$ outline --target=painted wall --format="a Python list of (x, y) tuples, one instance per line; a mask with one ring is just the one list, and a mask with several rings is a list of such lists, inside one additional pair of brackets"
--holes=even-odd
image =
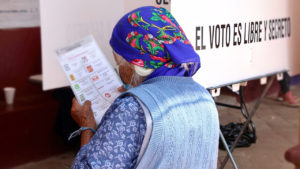
[[(52, 92), (43, 92), (41, 84), (36, 84), (29, 81), (28, 76), (41, 73), (41, 51), (40, 28), (35, 27), (33, 28), (7, 29), (0, 29), (0, 110), (0, 122), (1, 134), (0, 145), (6, 145), (1, 147), (0, 160), (0, 168), (4, 169), (34, 160), (39, 160), (46, 157), (51, 156), (64, 151), (62, 140), (55, 132), (54, 127), (56, 122), (58, 111), (58, 101), (54, 100)], [(13, 106), (6, 106), (2, 88), (6, 86), (12, 86), (16, 88), (16, 94)]]
[(290, 3), (290, 13), (292, 21), (292, 36), (291, 41), (292, 41), (290, 50), (291, 52), (291, 57), (289, 61), (290, 73), (292, 76), (300, 74), (300, 1), (298, 0), (291, 0)]
[(20, 97), (37, 94), (41, 92), (41, 87), (42, 86), (30, 83), (28, 79), (30, 75), (39, 74), (41, 73), (41, 63), (40, 32), (40, 28), (25, 28), (21, 29), (0, 29), (0, 52), (1, 50), (0, 59), (0, 90), (1, 88), (0, 97), (0, 101), (4, 101), (4, 95), (1, 89), (6, 86), (11, 86), (16, 87), (16, 97), (22, 96)]

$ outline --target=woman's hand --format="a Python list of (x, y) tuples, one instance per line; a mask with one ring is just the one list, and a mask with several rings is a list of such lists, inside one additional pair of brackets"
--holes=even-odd
[(96, 122), (94, 118), (93, 112), (91, 108), (91, 102), (89, 101), (85, 101), (84, 105), (82, 107), (74, 97), (72, 101), (71, 115), (72, 117), (75, 121), (80, 127), (90, 127), (95, 129), (95, 130), (97, 129)]
[(122, 86), (117, 89), (119, 93), (124, 93), (122, 92), (128, 91), (123, 87), (125, 86)]

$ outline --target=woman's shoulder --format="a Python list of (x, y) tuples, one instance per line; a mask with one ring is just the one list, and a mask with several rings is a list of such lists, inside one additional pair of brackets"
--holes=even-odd
[(127, 93), (125, 94), (124, 94), (119, 97), (115, 100), (113, 104), (117, 105), (131, 103), (138, 103), (137, 99), (132, 95)]
[(104, 116), (102, 121), (112, 120), (116, 118), (122, 118), (123, 120), (136, 119), (144, 116), (144, 112), (141, 106), (135, 97), (129, 94), (124, 94), (126, 95), (122, 95), (116, 99), (110, 107), (106, 112)]
[(110, 111), (115, 111), (119, 109), (123, 110), (124, 111), (130, 111), (132, 113), (137, 113), (137, 111), (141, 111), (141, 107), (136, 97), (129, 93), (127, 93), (118, 97), (113, 103), (110, 108)]

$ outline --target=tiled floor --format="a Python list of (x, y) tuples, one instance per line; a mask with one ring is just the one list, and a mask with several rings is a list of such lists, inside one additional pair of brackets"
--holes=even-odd
[[(298, 143), (298, 123), (299, 109), (287, 107), (276, 101), (268, 98), (265, 98), (259, 108), (253, 119), (257, 130), (257, 134), (258, 138), (257, 143), (248, 148), (243, 148), (235, 149), (233, 154), (239, 168), (242, 169), (293, 169), (293, 166), (284, 160), (284, 151)], [(68, 152), (68, 153), (53, 157), (37, 162), (33, 162), (13, 168), (16, 169), (60, 169), (69, 168), (72, 162), (75, 152)], [(239, 111), (223, 107), (219, 107), (220, 121), (223, 125), (229, 122), (234, 121), (240, 122), (244, 120)], [(219, 96), (218, 101), (229, 103), (235, 103), (235, 99), (228, 96)], [(291, 87), (294, 94), (300, 96), (300, 85)], [(219, 162), (224, 158), (226, 154), (224, 151), (220, 151), (219, 156)], [(229, 169), (233, 168), (229, 160), (225, 168)], [(254, 103), (248, 104), (249, 110), (253, 108)]]

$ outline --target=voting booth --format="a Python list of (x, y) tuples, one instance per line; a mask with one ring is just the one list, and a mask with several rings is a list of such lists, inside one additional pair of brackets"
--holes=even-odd
[[(126, 13), (140, 6), (151, 5), (161, 6), (170, 10), (178, 22), (182, 27), (195, 50), (200, 55), (201, 67), (193, 78), (203, 86), (212, 91), (212, 95), (216, 96), (220, 94), (220, 88), (226, 86), (231, 86), (232, 91), (239, 91), (240, 85), (245, 86), (247, 81), (257, 79), (261, 79), (262, 85), (267, 82), (266, 76), (277, 75), (278, 80), (282, 78), (282, 72), (289, 70), (292, 56), (291, 42), (294, 40), (294, 36), (293, 24), (294, 16), (291, 12), (291, 7), (294, 2), (282, 0), (274, 1), (268, 0), (262, 1), (256, 0), (246, 1), (232, 0), (224, 1), (220, 0), (210, 1), (189, 0), (191, 1), (173, 0), (151, 0), (143, 1), (133, 0), (103, 1), (92, 0), (88, 1), (72, 0), (58, 1), (60, 0), (40, 1), (41, 11), (42, 56), (43, 82), (43, 89), (48, 90), (68, 86), (69, 84), (67, 79), (57, 60), (55, 52), (58, 48), (79, 40), (89, 35), (93, 35), (104, 54), (108, 59), (110, 63), (114, 66), (112, 51), (109, 42), (113, 27), (117, 23), (118, 19)], [(248, 113), (247, 108), (244, 103), (241, 103), (240, 109), (247, 112), (246, 122), (244, 127), (251, 123), (251, 119), (258, 107), (261, 99), (265, 96), (267, 90), (271, 85), (270, 81), (256, 103), (252, 111)], [(227, 147), (228, 155), (222, 164), (221, 169), (226, 163), (229, 157), (232, 160), (234, 167), (237, 168), (231, 153), (234, 150)], [(225, 145), (227, 144), (222, 140)]]

